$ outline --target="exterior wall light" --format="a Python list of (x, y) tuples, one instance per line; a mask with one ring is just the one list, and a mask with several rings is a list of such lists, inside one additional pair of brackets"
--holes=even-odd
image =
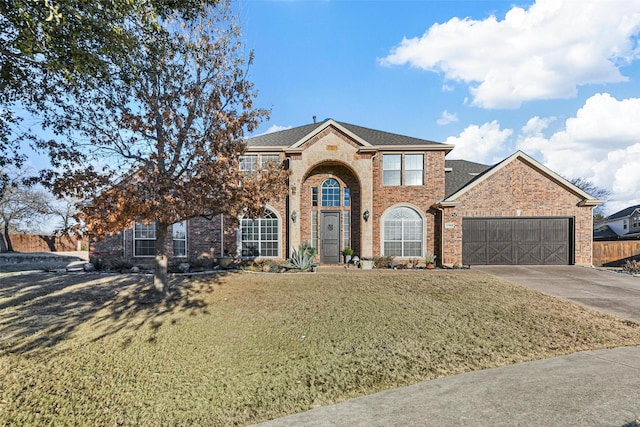
[(297, 217), (297, 212), (294, 210), (291, 214), (291, 219), (295, 224)]
[(370, 213), (368, 209), (364, 211), (363, 216), (363, 220), (364, 218), (365, 222), (367, 222), (370, 216)]

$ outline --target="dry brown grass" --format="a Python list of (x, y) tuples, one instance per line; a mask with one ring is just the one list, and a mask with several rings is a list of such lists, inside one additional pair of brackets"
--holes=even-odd
[(171, 297), (159, 301), (150, 292), (150, 278), (130, 275), (0, 275), (0, 424), (179, 425), (245, 425), (393, 387), (458, 373), (596, 348), (640, 344), (640, 326), (471, 271), (433, 272), (397, 272), (378, 271), (306, 274), (239, 274), (174, 278)]

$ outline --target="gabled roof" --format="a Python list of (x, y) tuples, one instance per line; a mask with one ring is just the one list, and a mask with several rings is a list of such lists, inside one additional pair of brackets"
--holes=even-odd
[(324, 121), (248, 138), (244, 141), (247, 147), (279, 147), (283, 148), (296, 147), (301, 145), (316, 134), (328, 127), (333, 126), (349, 135), (365, 146), (369, 145), (377, 147), (425, 146), (433, 146), (443, 150), (450, 151), (453, 147), (452, 145), (396, 134), (336, 121), (332, 119), (328, 119)]
[(464, 160), (445, 160), (445, 193), (446, 197), (450, 196), (462, 188), (477, 177), (491, 168), (491, 166)]
[(585, 206), (596, 206), (605, 202), (604, 201), (596, 199), (581, 189), (546, 167), (520, 150), (513, 154), (499, 163), (480, 174), (452, 194), (446, 196), (438, 205), (454, 205), (458, 203), (457, 199), (480, 183), (489, 178), (510, 163), (518, 159), (526, 163), (550, 179), (563, 186), (567, 189), (583, 199), (581, 204)]
[(634, 205), (636, 206), (631, 206), (626, 208), (607, 217), (605, 220), (610, 220), (622, 218), (630, 216), (636, 209), (640, 209), (640, 205)]

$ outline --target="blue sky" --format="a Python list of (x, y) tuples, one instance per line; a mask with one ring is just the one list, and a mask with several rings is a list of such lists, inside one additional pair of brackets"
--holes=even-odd
[(612, 192), (606, 211), (610, 213), (640, 201), (640, 2), (636, 0), (438, 1), (342, 0), (310, 1), (235, 0), (247, 48), (255, 52), (255, 61), (248, 72), (258, 91), (257, 105), (271, 109), (271, 118), (260, 127), (257, 134), (311, 123), (314, 115), (320, 120), (330, 118), (372, 128), (457, 145), (447, 158), (460, 158), (492, 165), (520, 148), (565, 177), (585, 177)]

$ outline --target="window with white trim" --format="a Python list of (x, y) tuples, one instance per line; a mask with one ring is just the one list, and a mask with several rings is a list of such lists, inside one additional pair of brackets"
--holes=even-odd
[(346, 210), (342, 212), (343, 218), (343, 248), (351, 247), (351, 232), (350, 215), (350, 211)]
[(134, 223), (133, 243), (134, 247), (134, 256), (137, 257), (155, 256), (156, 231), (155, 228), (155, 223), (153, 222), (148, 224), (140, 223)]
[(397, 186), (401, 185), (401, 174), (402, 154), (383, 154), (383, 185), (388, 186)]
[(258, 155), (241, 155), (240, 158), (240, 171), (247, 173), (257, 172), (258, 167)]
[(397, 207), (386, 214), (384, 218), (383, 229), (383, 255), (387, 256), (408, 257), (422, 257), (423, 239), (423, 221), (421, 216), (413, 209), (406, 207)]
[(246, 257), (278, 257), (279, 239), (279, 222), (277, 217), (274, 212), (270, 210), (266, 210), (264, 217), (253, 219), (241, 219), (241, 256)]
[(275, 165), (279, 165), (280, 161), (280, 156), (277, 154), (263, 154), (260, 159), (261, 165), (264, 169), (265, 168), (271, 163)]
[(405, 154), (405, 185), (410, 186), (423, 185), (423, 172), (424, 156), (421, 154)]
[(187, 257), (187, 221), (183, 221), (178, 223), (173, 224), (172, 228), (173, 244), (173, 257)]

